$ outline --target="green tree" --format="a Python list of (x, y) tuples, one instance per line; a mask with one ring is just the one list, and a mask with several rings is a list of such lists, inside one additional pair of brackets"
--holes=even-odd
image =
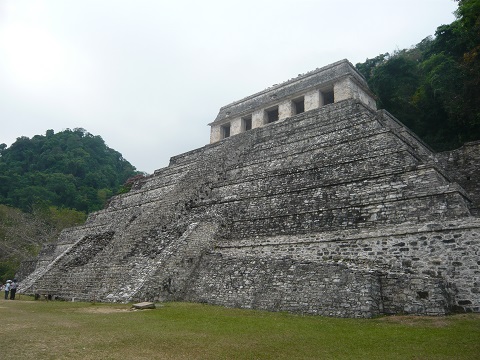
[(85, 212), (95, 211), (103, 208), (110, 196), (117, 193), (127, 179), (139, 173), (120, 153), (108, 147), (100, 136), (95, 136), (80, 127), (72, 130), (68, 129), (56, 134), (51, 130), (47, 130), (45, 136), (37, 135), (30, 139), (26, 137), (20, 137), (9, 148), (3, 147), (0, 158), (0, 203), (19, 208), (30, 213), (34, 206), (38, 204), (70, 208)]
[(456, 15), (457, 19), (451, 24), (438, 26), (434, 37), (427, 37), (414, 47), (396, 52), (392, 55), (383, 54), (356, 65), (357, 69), (365, 76), (371, 88), (378, 97), (378, 106), (389, 111), (435, 149), (440, 151), (455, 148), (468, 141), (480, 139), (480, 11), (480, 0), (460, 0)]

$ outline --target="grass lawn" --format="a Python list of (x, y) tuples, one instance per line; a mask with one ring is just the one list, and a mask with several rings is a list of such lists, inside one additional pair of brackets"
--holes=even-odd
[(231, 309), (208, 305), (184, 303), (173, 303), (159, 304), (157, 309), (131, 311), (129, 305), (34, 301), (22, 296), (22, 300), (10, 301), (0, 300), (0, 358), (8, 359), (350, 359), (480, 359), (480, 314), (466, 314), (444, 317), (424, 317), (400, 316), (371, 319), (341, 319), (247, 310)]

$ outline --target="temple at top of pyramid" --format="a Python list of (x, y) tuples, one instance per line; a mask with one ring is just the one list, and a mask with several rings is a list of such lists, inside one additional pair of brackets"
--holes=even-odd
[(298, 77), (271, 87), (265, 90), (225, 106), (221, 108), (214, 122), (210, 123), (211, 129), (210, 144), (228, 137), (239, 134), (264, 125), (283, 120), (292, 116), (333, 103), (348, 99), (356, 99), (370, 108), (376, 110), (375, 98), (369, 89), (365, 79), (348, 60), (342, 60), (332, 64), (298, 76)]
[(480, 312), (480, 221), (478, 217), (480, 198), (480, 142), (470, 143), (454, 151), (435, 153), (400, 122), (384, 110), (376, 110), (374, 100), (364, 80), (348, 61), (344, 60), (303, 75), (221, 108), (212, 128), (211, 143), (197, 149), (172, 157), (168, 166), (137, 182), (129, 192), (112, 197), (106, 209), (90, 214), (85, 225), (64, 230), (56, 244), (44, 247), (31, 274), (21, 280), (21, 292), (67, 299), (119, 302), (140, 301), (190, 301), (236, 307), (349, 317), (368, 317), (384, 314), (406, 313), (436, 315), (459, 311)]

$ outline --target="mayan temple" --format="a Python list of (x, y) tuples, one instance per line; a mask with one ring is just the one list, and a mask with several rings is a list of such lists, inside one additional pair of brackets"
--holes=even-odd
[(90, 214), (85, 225), (64, 230), (56, 244), (45, 246), (38, 259), (35, 271), (20, 283), (21, 292), (47, 294), (58, 299), (115, 302), (144, 301), (180, 301), (199, 302), (226, 306), (344, 317), (363, 317), (399, 313), (436, 315), (459, 311), (480, 312), (480, 142), (470, 143), (455, 151), (435, 153), (387, 111), (376, 109), (375, 100), (364, 79), (346, 59), (302, 75), (221, 108), (211, 127), (210, 144), (171, 158), (170, 164), (135, 184), (130, 192), (114, 197), (104, 210)]

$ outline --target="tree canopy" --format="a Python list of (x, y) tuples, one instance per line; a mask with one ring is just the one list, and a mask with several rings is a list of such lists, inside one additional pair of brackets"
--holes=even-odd
[(26, 212), (31, 212), (35, 206), (53, 206), (73, 209), (87, 213), (103, 208), (108, 198), (117, 192), (127, 179), (138, 174), (134, 167), (118, 152), (108, 147), (100, 136), (95, 136), (80, 128), (68, 129), (55, 134), (53, 130), (47, 130), (45, 135), (37, 135), (31, 138), (20, 136), (9, 148), (4, 144), (0, 145), (0, 203), (21, 209)]
[(437, 151), (447, 150), (459, 147), (467, 141), (480, 140), (480, 0), (460, 0), (455, 21), (448, 25), (442, 25), (437, 28), (434, 37), (428, 37), (412, 48), (379, 55), (362, 63), (356, 64), (357, 69), (365, 76), (370, 87), (378, 97), (378, 106), (389, 111)]

